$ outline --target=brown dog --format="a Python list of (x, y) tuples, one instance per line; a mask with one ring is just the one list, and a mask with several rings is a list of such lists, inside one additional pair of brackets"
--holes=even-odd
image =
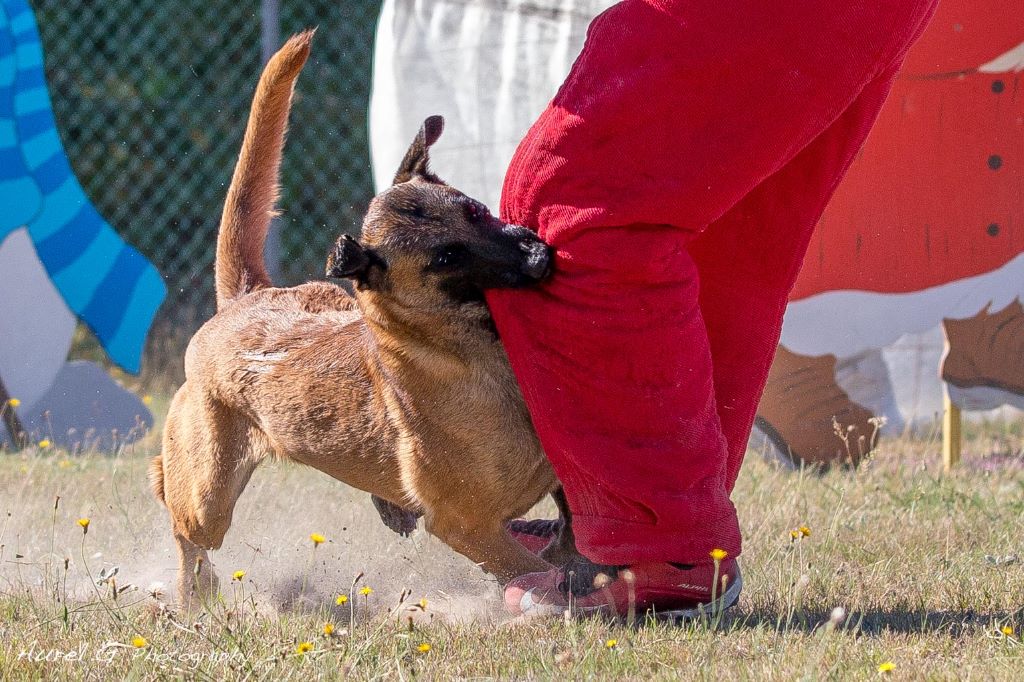
[(185, 356), (186, 381), (174, 397), (165, 426), (162, 454), (151, 463), (152, 487), (169, 510), (180, 559), (179, 586), (181, 599), (217, 586), (206, 551), (221, 547), (237, 499), (258, 463), (272, 455), (304, 463), (376, 496), (383, 516), (398, 514), (391, 527), (407, 531), (408, 514), (425, 516), (427, 530), (502, 580), (551, 567), (509, 537), (504, 526), (558, 486), (543, 452), (481, 295), (485, 288), (526, 286), (544, 279), (551, 266), (551, 250), (528, 229), (499, 222), (480, 204), (444, 183), (428, 170), (428, 148), (442, 132), (441, 117), (428, 118), (402, 162), (392, 186), (373, 199), (364, 221), (361, 241), (340, 238), (328, 262), (328, 275), (354, 280), (355, 297), (328, 283), (308, 283), (291, 289), (272, 288), (262, 258), (264, 239), (276, 198), (278, 171), (294, 82), (308, 56), (311, 32), (293, 37), (268, 63), (257, 88), (240, 156), (228, 193), (217, 244), (216, 271), (217, 313), (192, 338)]

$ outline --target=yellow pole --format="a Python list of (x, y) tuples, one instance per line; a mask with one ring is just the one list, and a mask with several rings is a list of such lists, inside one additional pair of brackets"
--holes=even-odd
[(961, 456), (962, 434), (962, 426), (960, 409), (952, 403), (948, 390), (944, 390), (943, 436), (943, 458), (944, 470), (948, 472), (960, 462)]

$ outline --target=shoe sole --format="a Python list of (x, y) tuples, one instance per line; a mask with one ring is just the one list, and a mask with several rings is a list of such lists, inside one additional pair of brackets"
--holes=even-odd
[(691, 620), (703, 618), (713, 615), (718, 615), (736, 606), (742, 591), (742, 576), (737, 574), (735, 581), (726, 590), (723, 594), (714, 601), (694, 608), (670, 610), (653, 613), (654, 617), (659, 620), (666, 620), (678, 624)]
[[(714, 601), (691, 608), (660, 611), (648, 608), (644, 613), (649, 613), (657, 620), (680, 624), (691, 620), (700, 619), (719, 614), (736, 606), (743, 587), (742, 577), (738, 571), (736, 577), (723, 594)], [(540, 603), (533, 601), (533, 589), (524, 594), (520, 601), (520, 615), (529, 619), (538, 617), (564, 615), (571, 608)], [(583, 615), (597, 615), (608, 614), (608, 607), (602, 605), (590, 607), (572, 607), (571, 612)]]

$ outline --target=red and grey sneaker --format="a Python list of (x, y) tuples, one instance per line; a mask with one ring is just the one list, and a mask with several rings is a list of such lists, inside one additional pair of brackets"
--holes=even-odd
[(585, 614), (600, 614), (623, 617), (631, 613), (639, 615), (650, 612), (656, 617), (674, 620), (681, 620), (716, 614), (736, 605), (742, 588), (742, 581), (737, 561), (725, 558), (716, 569), (714, 564), (687, 565), (664, 563), (638, 564), (619, 570), (616, 577), (603, 586), (583, 596), (574, 596), (562, 590), (566, 577), (560, 569), (520, 576), (507, 585), (504, 593), (506, 606), (512, 614), (530, 616), (559, 615), (568, 611)]
[(561, 519), (535, 519), (531, 520), (515, 519), (507, 523), (506, 529), (510, 536), (531, 552), (537, 554), (544, 550), (557, 535), (561, 524)]

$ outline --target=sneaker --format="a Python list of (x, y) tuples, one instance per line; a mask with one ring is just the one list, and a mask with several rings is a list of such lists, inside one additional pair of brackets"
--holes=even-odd
[(520, 576), (506, 585), (504, 594), (506, 606), (513, 614), (531, 617), (563, 614), (567, 612), (625, 617), (634, 614), (652, 613), (655, 617), (676, 621), (717, 614), (736, 605), (742, 588), (742, 580), (737, 562), (731, 558), (721, 562), (717, 570), (718, 586), (713, 590), (716, 579), (715, 564), (688, 565), (663, 563), (638, 564), (619, 570), (615, 578), (585, 596), (573, 596), (559, 589), (568, 580), (560, 569)]
[(531, 552), (539, 555), (557, 535), (561, 524), (560, 519), (536, 519), (532, 520), (516, 519), (508, 522), (506, 529), (510, 536)]

